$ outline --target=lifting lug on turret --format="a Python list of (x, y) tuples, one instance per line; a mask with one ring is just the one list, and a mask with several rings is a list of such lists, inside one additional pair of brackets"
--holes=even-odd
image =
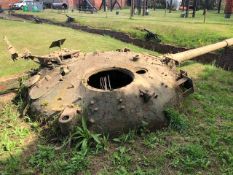
[(187, 76), (187, 72), (186, 72), (182, 70), (180, 70), (180, 73), (176, 83), (177, 87), (179, 87), (182, 91), (183, 93), (182, 94), (184, 97), (194, 92), (193, 82), (192, 79)]

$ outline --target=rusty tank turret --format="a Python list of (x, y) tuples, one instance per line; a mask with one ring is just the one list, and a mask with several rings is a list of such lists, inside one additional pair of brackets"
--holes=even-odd
[[(55, 115), (62, 132), (66, 135), (75, 125), (79, 125), (81, 116), (86, 117), (89, 129), (101, 133), (107, 133), (111, 135), (117, 135), (128, 130), (141, 127), (143, 123), (147, 123), (148, 129), (158, 129), (168, 125), (168, 121), (164, 114), (164, 109), (168, 106), (179, 103), (181, 99), (194, 91), (192, 81), (184, 71), (177, 71), (176, 65), (181, 62), (215, 50), (233, 45), (233, 39), (229, 39), (218, 43), (175, 54), (169, 54), (158, 57), (132, 52), (128, 49), (106, 52), (101, 52), (72, 54), (68, 51), (65, 59), (60, 55), (60, 62), (50, 62), (54, 65), (48, 67), (43, 65), (36, 75), (33, 76), (27, 81), (29, 109), (30, 113), (36, 114), (37, 119), (54, 117)], [(10, 49), (14, 55), (15, 50)]]

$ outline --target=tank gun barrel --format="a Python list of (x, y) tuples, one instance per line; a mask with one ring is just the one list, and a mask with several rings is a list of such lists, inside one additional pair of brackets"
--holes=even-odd
[(226, 47), (232, 46), (233, 44), (233, 38), (232, 38), (213, 44), (197, 48), (174, 54), (169, 54), (164, 56), (167, 58), (176, 61), (178, 63), (188, 60), (189, 60), (198, 56), (203, 55), (210, 52)]

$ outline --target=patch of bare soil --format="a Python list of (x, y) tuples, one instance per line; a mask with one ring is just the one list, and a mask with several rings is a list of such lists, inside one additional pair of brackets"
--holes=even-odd
[(21, 73), (20, 74), (12, 75), (13, 76), (1, 77), (0, 80), (0, 97), (2, 94), (6, 94), (4, 93), (2, 93), (2, 92), (10, 90), (13, 90), (19, 87), (19, 78), (23, 77), (26, 74)]
[(21, 73), (17, 74), (9, 76), (0, 77), (0, 84), (11, 80), (15, 80), (23, 76), (24, 74), (25, 73)]
[(24, 74), (20, 73), (22, 74), (18, 74), (6, 77), (1, 77), (0, 80), (0, 104), (5, 104), (11, 102), (15, 97), (16, 96), (15, 89), (17, 89), (19, 85), (18, 79), (24, 75)]
[(21, 18), (15, 17), (15, 16), (4, 13), (0, 13), (0, 19), (10, 20), (21, 21), (25, 21), (21, 19), (23, 18)]
[(0, 103), (5, 104), (10, 102), (15, 98), (16, 94), (17, 93), (11, 92), (3, 95), (0, 95)]

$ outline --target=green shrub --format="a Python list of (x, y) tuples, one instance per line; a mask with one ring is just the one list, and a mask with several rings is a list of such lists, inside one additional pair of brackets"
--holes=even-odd
[(182, 114), (181, 114), (172, 108), (169, 108), (165, 110), (165, 115), (169, 121), (169, 126), (170, 128), (179, 132), (182, 132), (188, 128), (188, 123), (185, 118), (186, 118), (186, 116)]

